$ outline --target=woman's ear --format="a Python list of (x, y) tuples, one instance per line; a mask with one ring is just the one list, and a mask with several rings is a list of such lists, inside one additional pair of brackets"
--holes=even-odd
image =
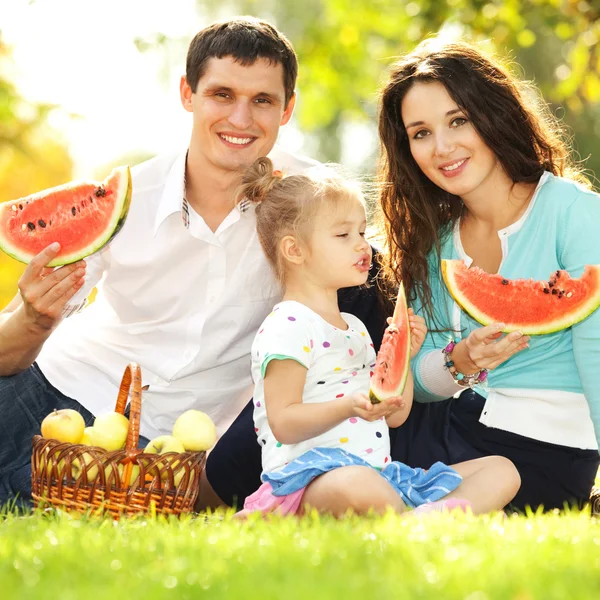
[(290, 263), (298, 265), (304, 263), (304, 253), (297, 239), (294, 236), (288, 235), (281, 239), (280, 248), (283, 258)]

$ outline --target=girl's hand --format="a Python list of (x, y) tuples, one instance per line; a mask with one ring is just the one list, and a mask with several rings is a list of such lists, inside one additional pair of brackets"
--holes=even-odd
[(386, 417), (400, 409), (404, 408), (405, 404), (402, 397), (397, 397), (388, 399), (377, 404), (373, 404), (367, 395), (358, 393), (348, 396), (348, 400), (351, 406), (352, 413), (356, 416), (370, 422)]
[(411, 346), (410, 357), (411, 359), (415, 357), (420, 349), (425, 339), (428, 330), (424, 318), (418, 315), (415, 315), (413, 310), (409, 307), (408, 311), (411, 336)]
[(485, 368), (489, 370), (493, 369), (504, 362), (517, 353), (528, 347), (530, 336), (524, 336), (519, 332), (513, 332), (502, 336), (503, 322), (478, 328), (471, 332), (467, 338), (459, 343), (452, 352), (453, 359), (456, 354), (458, 359), (462, 351), (457, 347), (464, 345), (465, 358), (472, 364), (467, 365), (467, 371), (463, 370), (454, 362), (460, 372), (473, 372)]

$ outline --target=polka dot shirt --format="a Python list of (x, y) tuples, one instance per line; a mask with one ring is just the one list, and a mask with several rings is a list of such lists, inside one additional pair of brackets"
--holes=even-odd
[(255, 383), (254, 402), (254, 416), (255, 428), (262, 451), (263, 472), (270, 472), (282, 467), (308, 450), (317, 447), (341, 448), (364, 459), (375, 467), (382, 468), (390, 462), (390, 447), (389, 432), (385, 419), (369, 422), (357, 417), (349, 418), (323, 434), (297, 444), (282, 444), (275, 439), (268, 424), (264, 399), (264, 376), (267, 366), (271, 360), (293, 359), (308, 369), (302, 402), (307, 403), (326, 402), (357, 392), (368, 394), (370, 375), (376, 356), (372, 341), (363, 323), (351, 314), (341, 313), (348, 326), (347, 330), (336, 328), (303, 304), (293, 301), (285, 301), (276, 305), (259, 329), (252, 346), (252, 372)]

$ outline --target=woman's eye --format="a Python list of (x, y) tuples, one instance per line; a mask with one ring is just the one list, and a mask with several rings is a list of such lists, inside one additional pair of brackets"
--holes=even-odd
[(360, 232), (360, 236), (363, 237), (365, 237), (366, 233), (367, 232), (362, 231), (364, 232)]
[(342, 234), (337, 234), (337, 236), (335, 237), (344, 238), (348, 237), (348, 236), (347, 232)]
[(451, 124), (455, 127), (459, 127), (467, 123), (467, 119), (462, 117), (457, 117), (459, 118), (454, 119)]
[(426, 130), (419, 130), (414, 134), (413, 139), (421, 139), (428, 135), (429, 132)]

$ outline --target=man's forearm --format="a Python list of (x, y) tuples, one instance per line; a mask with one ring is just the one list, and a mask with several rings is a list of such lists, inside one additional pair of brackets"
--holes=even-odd
[(44, 330), (27, 322), (22, 304), (14, 311), (0, 314), (0, 376), (7, 376), (16, 374), (25, 370), (35, 361), (44, 343), (52, 333), (52, 329)]

